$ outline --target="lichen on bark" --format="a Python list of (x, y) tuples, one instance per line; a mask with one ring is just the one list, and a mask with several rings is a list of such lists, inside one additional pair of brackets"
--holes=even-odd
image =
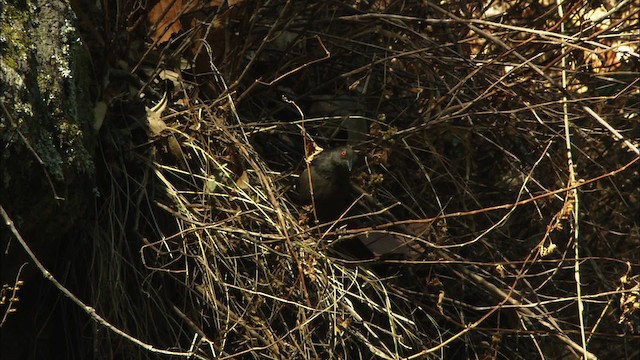
[[(70, 209), (80, 210), (88, 206), (87, 200), (70, 193), (87, 187), (91, 182), (95, 169), (92, 156), (95, 139), (91, 126), (92, 118), (89, 88), (89, 58), (74, 25), (74, 15), (67, 1), (11, 1), (1, 0), (0, 9), (0, 97), (3, 107), (0, 111), (0, 144), (3, 150), (0, 156), (0, 201), (7, 210), (11, 210), (25, 226), (55, 226), (44, 233), (62, 233), (71, 227), (76, 216), (70, 215)], [(46, 223), (33, 214), (34, 204), (41, 206), (40, 210), (60, 219)], [(48, 211), (47, 207), (65, 208), (65, 211)]]

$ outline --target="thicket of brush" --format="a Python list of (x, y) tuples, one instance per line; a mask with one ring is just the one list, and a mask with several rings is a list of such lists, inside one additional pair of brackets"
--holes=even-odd
[[(90, 304), (116, 327), (160, 349), (193, 354), (196, 358), (448, 358), (513, 359), (593, 357), (632, 358), (639, 355), (640, 183), (638, 152), (640, 97), (638, 44), (640, 3), (605, 1), (596, 6), (581, 1), (553, 2), (301, 1), (237, 1), (228, 3), (160, 0), (159, 5), (120, 1), (113, 26), (129, 27), (126, 40), (117, 40), (120, 70), (133, 74), (124, 88), (111, 81), (108, 115), (101, 130), (101, 202), (93, 243)], [(380, 205), (372, 214), (352, 213), (357, 222), (343, 222), (329, 228), (307, 224), (305, 211), (291, 200), (292, 185), (313, 142), (324, 148), (349, 142), (360, 154), (351, 179)], [(419, 254), (356, 258), (339, 254), (334, 243), (373, 234), (401, 237), (403, 232), (424, 250)], [(153, 358), (162, 356), (102, 329), (96, 337), (97, 354), (107, 357)]]

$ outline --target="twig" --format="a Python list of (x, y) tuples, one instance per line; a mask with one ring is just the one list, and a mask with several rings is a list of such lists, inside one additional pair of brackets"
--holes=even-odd
[(98, 314), (94, 308), (85, 304), (70, 291), (59, 282), (55, 278), (44, 266), (35, 255), (15, 227), (13, 222), (1, 204), (0, 206), (0, 214), (13, 234), (43, 275), (45, 279), (49, 281), (74, 303), (85, 311), (93, 320), (109, 329), (116, 334), (144, 349), (151, 352), (166, 355), (180, 356), (187, 357), (195, 356), (200, 359), (206, 360), (206, 358), (191, 352), (182, 352), (160, 349), (150, 344), (148, 344), (128, 334), (110, 323)]

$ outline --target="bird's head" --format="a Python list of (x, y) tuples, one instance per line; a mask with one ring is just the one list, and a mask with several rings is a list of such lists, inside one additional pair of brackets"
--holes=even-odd
[(356, 154), (352, 148), (348, 146), (343, 146), (331, 150), (328, 155), (335, 166), (347, 169), (350, 172), (356, 159)]

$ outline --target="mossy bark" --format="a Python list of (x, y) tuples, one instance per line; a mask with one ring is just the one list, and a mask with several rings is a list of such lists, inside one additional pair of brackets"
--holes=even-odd
[(65, 1), (44, 1), (37, 2), (3, 1), (0, 17), (0, 74), (1, 96), (3, 107), (0, 125), (0, 140), (3, 148), (0, 167), (2, 193), (1, 202), (22, 230), (35, 226), (40, 234), (44, 233), (50, 237), (63, 233), (73, 225), (78, 213), (83, 214), (87, 204), (87, 198), (77, 196), (90, 181), (94, 173), (93, 152), (94, 136), (91, 129), (92, 114), (88, 85), (88, 58), (74, 26), (73, 13)]
[[(62, 269), (59, 265), (67, 262), (60, 255), (73, 248), (81, 238), (83, 224), (91, 221), (94, 176), (95, 170), (93, 157), (96, 138), (91, 125), (93, 118), (89, 87), (91, 82), (89, 57), (78, 35), (72, 10), (67, 2), (58, 0), (20, 1), (3, 1), (0, 5), (0, 134), (0, 202), (38, 258), (53, 270)], [(9, 232), (5, 225), (0, 229), (2, 273), (2, 284), (13, 288), (17, 278), (24, 281), (24, 292), (19, 292), (20, 302), (13, 304), (18, 312), (9, 315), (3, 327), (2, 352), (28, 359), (43, 356), (42, 347), (34, 346), (37, 337), (47, 337), (44, 324), (39, 324), (35, 314), (52, 315), (46, 310), (54, 307), (39, 295), (47, 285), (37, 274), (36, 268)], [(8, 303), (1, 308), (4, 315)]]

